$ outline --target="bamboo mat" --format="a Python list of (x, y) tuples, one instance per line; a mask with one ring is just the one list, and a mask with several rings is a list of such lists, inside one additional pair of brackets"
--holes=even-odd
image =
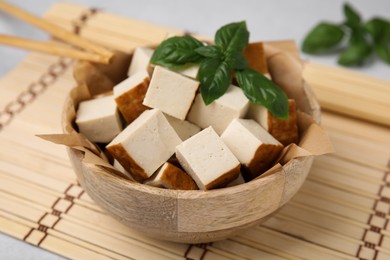
[[(60, 118), (65, 97), (74, 84), (72, 77), (72, 60), (40, 54), (31, 54), (0, 81), (0, 231), (11, 236), (68, 258), (77, 259), (334, 259), (390, 259), (390, 168), (390, 130), (388, 126), (371, 123), (367, 121), (388, 120), (390, 99), (384, 93), (390, 93), (390, 84), (351, 72), (316, 64), (306, 63), (305, 76), (316, 92), (324, 109), (322, 123), (327, 130), (335, 146), (336, 153), (316, 159), (308, 178), (299, 192), (280, 212), (263, 224), (230, 239), (206, 244), (191, 245), (166, 242), (136, 235), (130, 230), (109, 217), (81, 189), (72, 170), (64, 148), (41, 140), (35, 134), (61, 133)], [(169, 33), (180, 34), (179, 31), (71, 4), (56, 4), (45, 14), (46, 18), (100, 44), (125, 51), (130, 51), (137, 46), (157, 43)], [(335, 103), (334, 95), (343, 93), (348, 96), (348, 102)], [(368, 104), (371, 108), (366, 110), (361, 104)], [(376, 119), (370, 120), (376, 109)], [(358, 114), (364, 108), (365, 115)]]

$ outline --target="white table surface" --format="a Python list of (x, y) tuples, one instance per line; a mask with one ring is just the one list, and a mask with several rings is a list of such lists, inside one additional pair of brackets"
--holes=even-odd
[[(230, 22), (246, 20), (250, 34), (250, 41), (293, 39), (300, 45), (306, 33), (316, 24), (320, 21), (326, 20), (340, 23), (343, 19), (342, 9), (343, 0), (298, 0), (294, 1), (286, 0), (242, 0), (238, 1), (224, 0), (198, 0), (194, 1), (176, 0), (132, 0), (128, 1), (112, 0), (107, 1), (101, 0), (67, 0), (71, 2), (96, 7), (114, 13), (154, 23), (198, 33), (212, 37), (219, 27)], [(0, 259), (63, 259), (63, 258), (8, 236), (0, 232)], [(47, 38), (47, 34), (7, 15), (0, 13), (0, 33), (14, 35), (32, 39), (43, 40)], [(358, 9), (364, 19), (369, 19), (375, 15), (390, 18), (390, 0), (355, 0), (350, 2)], [(5, 46), (0, 46), (0, 78), (22, 61), (29, 52)], [(8, 0), (9, 2), (19, 6), (37, 15), (41, 15), (52, 5), (59, 1), (53, 0), (27, 1), (23, 0)], [(378, 60), (361, 68), (354, 68), (358, 71), (382, 79), (390, 80), (390, 67)], [(313, 56), (303, 55), (304, 58), (318, 62), (337, 66), (337, 56), (333, 55), (326, 56)]]

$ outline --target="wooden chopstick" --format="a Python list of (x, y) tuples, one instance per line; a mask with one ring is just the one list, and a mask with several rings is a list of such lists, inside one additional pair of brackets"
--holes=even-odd
[[(81, 55), (81, 51), (64, 50), (49, 43), (50, 48), (46, 48), (49, 46), (45, 43), (41, 43), (30, 40), (23, 40), (25, 39), (10, 36), (6, 37), (2, 37), (2, 43), (32, 50), (37, 50), (63, 56), (68, 56), (73, 58), (86, 59), (103, 63), (108, 63), (114, 54), (110, 51), (103, 47), (95, 44), (79, 36), (41, 18), (33, 15), (23, 10), (4, 1), (0, 1), (0, 10), (1, 10), (20, 19), (41, 29), (49, 33), (53, 36), (65, 42), (81, 48), (85, 50), (95, 52), (96, 54), (91, 56), (86, 54)], [(96, 58), (98, 54), (103, 57), (100, 59)]]
[(58, 45), (52, 42), (43, 42), (21, 38), (19, 37), (0, 34), (0, 43), (11, 46), (30, 50), (42, 52), (59, 56), (72, 58), (86, 60), (99, 63), (105, 63), (105, 64), (109, 63), (110, 58), (107, 56), (102, 56), (98, 54), (81, 51)]

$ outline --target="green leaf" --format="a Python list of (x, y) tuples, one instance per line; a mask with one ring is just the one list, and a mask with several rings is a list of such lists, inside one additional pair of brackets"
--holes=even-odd
[(387, 28), (390, 28), (390, 22), (384, 19), (376, 17), (367, 22), (364, 26), (365, 30), (370, 33), (370, 34), (376, 43), (378, 41), (386, 34), (386, 31), (390, 32)]
[(365, 24), (365, 30), (370, 34), (373, 39), (374, 43), (374, 49), (379, 58), (385, 62), (389, 64), (390, 64), (390, 22), (386, 20), (381, 18), (375, 17)]
[(245, 21), (241, 21), (243, 22), (231, 23), (226, 25), (222, 27), (216, 32), (215, 37), (215, 44), (223, 48), (223, 52), (230, 54), (238, 52), (242, 52), (248, 44), (249, 40), (249, 33), (247, 29)]
[(344, 5), (344, 14), (346, 18), (346, 24), (351, 27), (359, 27), (361, 23), (361, 18), (357, 11), (356, 11), (347, 3), (345, 4)]
[(375, 44), (374, 47), (376, 53), (380, 58), (382, 60), (388, 64), (390, 65), (390, 43), (388, 42), (382, 42)]
[(155, 50), (151, 58), (151, 63), (156, 65), (160, 65), (165, 67), (172, 68), (178, 67), (184, 65), (188, 63), (198, 63), (204, 58), (194, 50), (204, 45), (203, 43), (194, 38), (190, 36), (175, 36), (163, 41)]
[(248, 63), (245, 57), (242, 52), (236, 52), (236, 53), (228, 55), (227, 55), (225, 59), (226, 61), (230, 66), (231, 67), (236, 70), (242, 70), (247, 68), (248, 67)]
[(205, 57), (210, 58), (217, 58), (221, 57), (222, 60), (222, 52), (221, 47), (214, 45), (207, 45), (209, 46), (205, 46), (199, 47), (196, 49), (195, 50), (197, 53)]
[(284, 119), (288, 119), (288, 98), (284, 91), (273, 82), (267, 78), (263, 75), (251, 69), (247, 69), (243, 70), (236, 71), (236, 77), (240, 87), (242, 88), (244, 93), (251, 102), (265, 107), (276, 117)]
[(355, 45), (369, 45), (368, 42), (366, 35), (363, 28), (361, 27), (356, 27), (358, 28), (353, 28), (353, 31), (352, 29), (350, 37), (349, 42), (350, 46)]
[(353, 27), (351, 33), (349, 41), (349, 45), (347, 49), (339, 56), (338, 63), (345, 66), (359, 66), (363, 64), (368, 56), (372, 53), (372, 46), (368, 42), (365, 32), (362, 26), (357, 27)]
[(334, 24), (324, 22), (319, 24), (311, 30), (305, 38), (302, 47), (303, 51), (310, 54), (314, 54), (326, 51), (334, 47), (340, 43), (344, 37), (344, 33), (343, 29), (339, 26)]
[(367, 57), (371, 54), (372, 48), (368, 45), (365, 43), (360, 42), (362, 43), (357, 43), (349, 46), (340, 56), (338, 60), (338, 63), (345, 66), (358, 66), (363, 64)]
[(218, 98), (222, 96), (227, 90), (230, 85), (231, 78), (230, 77), (230, 72), (231, 68), (229, 66), (226, 62), (216, 58), (211, 59), (206, 59), (201, 62), (198, 73), (198, 78), (201, 84), (200, 90), (204, 103), (208, 105)]

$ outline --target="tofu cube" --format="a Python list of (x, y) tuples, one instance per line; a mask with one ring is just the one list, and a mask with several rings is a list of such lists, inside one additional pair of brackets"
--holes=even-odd
[(100, 143), (109, 143), (116, 136), (122, 131), (122, 126), (121, 121), (113, 95), (106, 96), (80, 102), (78, 107), (75, 121), (79, 129), (80, 133), (86, 136), (89, 141)]
[(247, 111), (249, 107), (249, 102), (241, 89), (241, 88), (231, 85), (225, 94), (207, 106), (205, 104), (201, 95), (199, 93), (196, 97), (194, 102), (188, 115), (187, 120), (203, 128), (210, 126), (212, 126), (216, 132), (220, 135), (234, 118), (240, 118), (246, 115)]
[(197, 79), (197, 75), (199, 70), (199, 65), (197, 64), (192, 64), (190, 65), (186, 65), (186, 66), (175, 69), (174, 70), (174, 71), (191, 78), (196, 79)]
[(279, 155), (283, 148), (283, 145), (279, 142), (255, 121), (250, 119), (234, 119), (225, 130), (221, 136), (221, 139), (238, 159), (242, 165), (242, 172), (246, 180), (250, 180), (258, 176), (262, 173), (267, 170)]
[(264, 129), (268, 131), (268, 117), (269, 113), (268, 109), (263, 106), (252, 103), (250, 103), (250, 104), (246, 118), (248, 119), (252, 119), (254, 120), (264, 128)]
[(248, 66), (253, 69), (262, 74), (264, 74), (268, 73), (268, 71), (265, 52), (263, 42), (256, 42), (252, 43), (249, 43), (247, 47), (244, 49), (243, 53), (248, 62)]
[(149, 85), (150, 80), (149, 75), (146, 70), (140, 70), (140, 71), (121, 82), (113, 88), (114, 97), (117, 104), (119, 110), (128, 124), (137, 118), (141, 113), (149, 108), (142, 104)]
[(273, 116), (265, 107), (252, 104), (248, 112), (248, 118), (254, 119), (257, 122), (265, 129), (275, 138), (285, 146), (286, 146), (292, 143), (298, 143), (299, 139), (297, 120), (296, 108), (296, 104), (294, 99), (289, 99), (289, 116), (287, 120), (280, 119)]
[(141, 47), (137, 47), (134, 51), (134, 53), (127, 73), (129, 77), (135, 74), (140, 71), (144, 71), (144, 70), (148, 71), (150, 60), (153, 54), (154, 50), (149, 48)]
[(197, 133), (201, 131), (200, 127), (189, 122), (189, 121), (177, 119), (177, 118), (165, 114), (166, 117), (168, 121), (175, 130), (176, 132), (183, 141), (186, 140)]
[(176, 156), (184, 170), (193, 178), (200, 190), (207, 190), (224, 187), (239, 176), (240, 170), (240, 164), (236, 157), (232, 153), (213, 129), (212, 127), (208, 127), (182, 143), (176, 147)]
[(169, 115), (177, 118), (183, 120), (185, 119), (192, 104), (199, 86), (199, 82), (182, 75), (159, 66), (156, 66), (153, 73), (150, 84), (143, 103), (145, 105), (153, 108), (157, 108)]
[(130, 124), (110, 143), (105, 147), (112, 155), (133, 177), (137, 181), (141, 182), (147, 179), (175, 153), (175, 147), (182, 142), (161, 111), (157, 109), (145, 110), (139, 117)]
[(152, 177), (145, 182), (145, 184), (157, 187), (179, 190), (197, 190), (198, 188), (196, 184), (192, 178), (185, 172), (183, 170), (168, 162), (166, 162)]

